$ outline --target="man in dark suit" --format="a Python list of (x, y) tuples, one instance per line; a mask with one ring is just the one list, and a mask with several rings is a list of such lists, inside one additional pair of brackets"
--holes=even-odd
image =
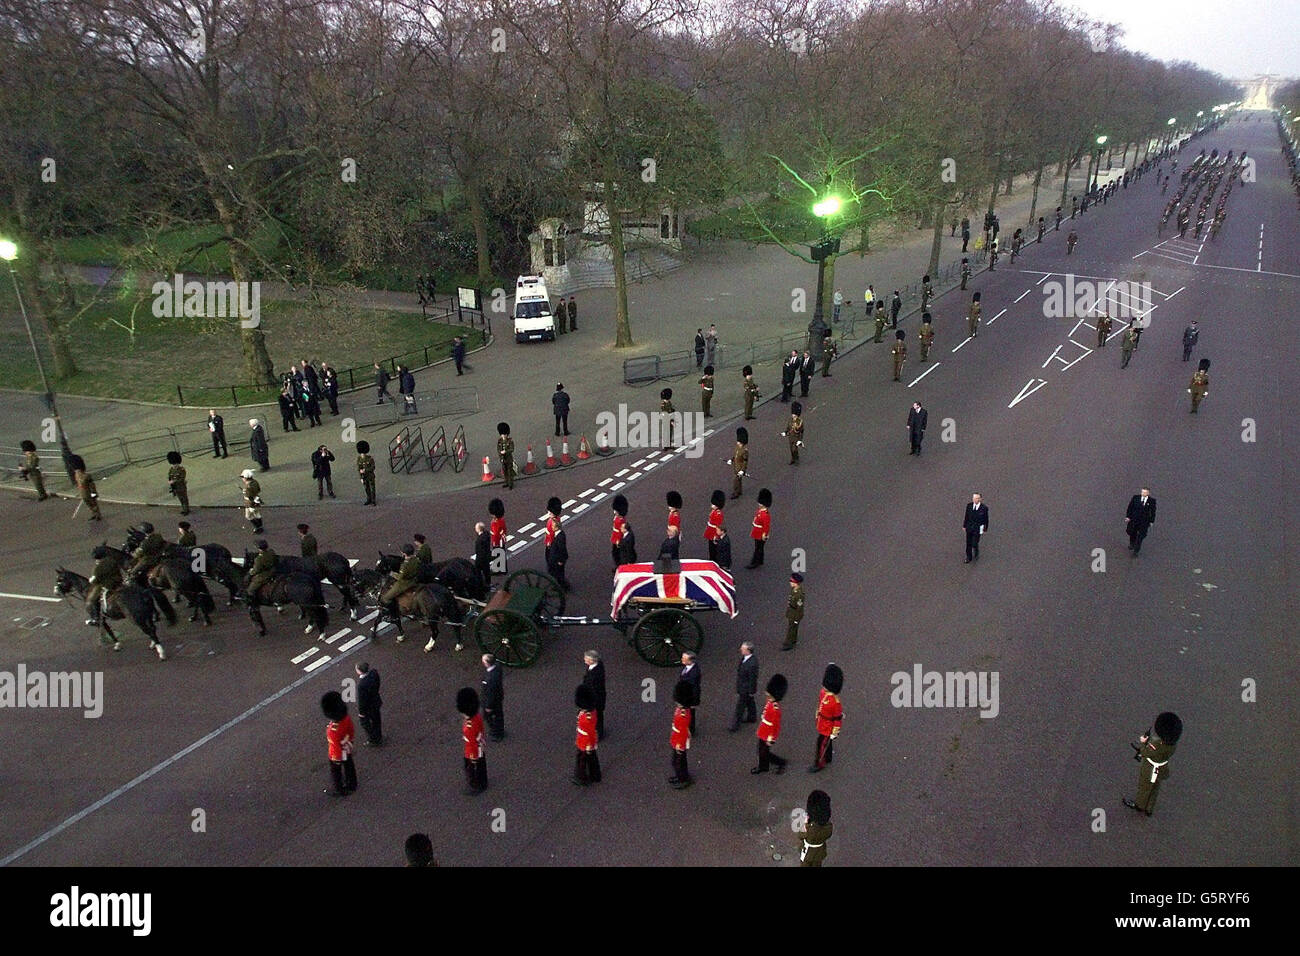
[(584, 662), (586, 670), (582, 679), (582, 685), (589, 688), (594, 695), (597, 718), (597, 740), (603, 739), (605, 735), (603, 719), (606, 705), (605, 670), (598, 651), (592, 649), (584, 653)]
[(380, 694), (380, 676), (378, 671), (371, 669), (369, 663), (361, 662), (356, 666), (357, 682), (357, 708), (361, 724), (367, 735), (369, 744), (376, 747), (382, 746), (383, 742), (381, 713), (382, 701)]
[(987, 530), (989, 518), (988, 508), (982, 501), (982, 496), (977, 493), (972, 495), (972, 501), (966, 505), (963, 526), (966, 533), (966, 552), (965, 563), (969, 563), (973, 560), (978, 560), (980, 539), (983, 533)]
[(492, 557), (490, 535), (489, 531), (485, 523), (479, 521), (475, 526), (475, 566), (483, 581), (485, 587), (491, 589), (491, 565)]
[(919, 401), (915, 401), (908, 413), (907, 424), (911, 445), (910, 455), (921, 455), (921, 447), (928, 421), (928, 414)]
[(679, 682), (685, 682), (691, 685), (692, 690), (691, 719), (690, 733), (693, 737), (696, 733), (696, 712), (701, 700), (701, 672), (697, 662), (697, 656), (694, 652), (686, 651), (681, 655), (682, 670), (679, 676)]
[(1140, 488), (1140, 494), (1133, 495), (1129, 503), (1126, 514), (1126, 528), (1130, 541), (1129, 547), (1135, 557), (1140, 552), (1141, 545), (1156, 517), (1156, 500), (1150, 495), (1149, 488)]
[(812, 378), (816, 369), (816, 364), (809, 351), (805, 351), (800, 360), (799, 372), (801, 393), (801, 397), (808, 397), (810, 384)]
[(738, 730), (741, 723), (754, 723), (757, 719), (755, 696), (757, 692), (759, 669), (752, 642), (745, 641), (740, 647), (741, 659), (738, 665), (736, 686), (737, 700), (732, 724), (728, 731), (733, 732)]
[(694, 351), (698, 368), (702, 368), (704, 362), (704, 358), (706, 342), (702, 328), (697, 328), (697, 334), (694, 341)]
[(485, 673), (482, 679), (481, 700), (484, 718), (491, 740), (498, 741), (505, 737), (503, 702), (504, 698), (503, 669), (493, 654), (482, 654), (482, 663), (485, 668)]
[(224, 429), (224, 419), (210, 408), (209, 413), (208, 426), (213, 444), (215, 458), (221, 458), (228, 457), (228, 447)]
[(789, 357), (784, 361), (782, 369), (782, 390), (780, 401), (784, 403), (790, 401), (794, 385), (798, 372), (800, 361), (797, 350), (792, 350)]
[(558, 383), (552, 397), (553, 410), (555, 421), (555, 436), (569, 436), (569, 431), (567, 422), (569, 411), (570, 399), (562, 383)]

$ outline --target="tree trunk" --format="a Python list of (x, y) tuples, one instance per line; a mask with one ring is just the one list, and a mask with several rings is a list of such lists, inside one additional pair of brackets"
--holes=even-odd
[(1065, 165), (1064, 174), (1062, 178), (1061, 195), (1059, 204), (1063, 210), (1067, 207), (1068, 191), (1070, 176), (1070, 172), (1074, 164), (1071, 157), (1067, 154), (1064, 165)]
[(1005, 184), (1004, 195), (1010, 195), (1013, 189), (1015, 173), (1014, 168), (1008, 170)]
[[(249, 385), (271, 385), (275, 383), (274, 368), (267, 349), (264, 334), (259, 326), (246, 328), (240, 320), (239, 328), (245, 380)], [(230, 253), (232, 277), (237, 283), (247, 282), (249, 273), (242, 248), (232, 243)], [(226, 235), (232, 235), (232, 230), (228, 227)]]
[(860, 259), (870, 251), (869, 238), (870, 223), (864, 221), (860, 228), (861, 236), (858, 250)]
[(1033, 184), (1033, 189), (1031, 203), (1031, 208), (1029, 214), (1028, 223), (1032, 226), (1035, 220), (1036, 206), (1045, 162), (1040, 158), (1037, 168)]
[(477, 269), (479, 287), (485, 290), (491, 279), (490, 255), (486, 212), (483, 205), (480, 187), (476, 181), (470, 180), (464, 183), (464, 188), (476, 242)]
[(67, 379), (78, 372), (78, 367), (72, 355), (67, 330), (63, 323), (62, 307), (53, 290), (42, 282), (42, 251), (36, 242), (28, 242), (24, 254), (18, 261), (17, 270), (22, 280), (24, 297), (33, 326), (33, 335), (39, 335), (43, 329), (45, 342), (52, 360), (51, 374), (54, 379)]
[(999, 184), (1000, 186), (1002, 171), (1002, 160), (999, 156), (997, 167), (993, 179), (989, 203), (987, 211), (989, 215), (994, 212), (995, 205)]
[(929, 261), (926, 273), (932, 276), (937, 275), (942, 244), (942, 233), (945, 207), (944, 203), (937, 203), (934, 213), (932, 239)]
[(610, 245), (615, 284), (616, 306), (616, 335), (615, 348), (627, 348), (634, 345), (628, 312), (625, 254), (621, 220), (618, 212), (614, 184), (607, 180), (604, 184), (604, 196), (610, 231)]

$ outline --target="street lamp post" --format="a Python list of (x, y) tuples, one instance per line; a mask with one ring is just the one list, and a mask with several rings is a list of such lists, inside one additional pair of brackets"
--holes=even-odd
[(829, 195), (813, 206), (812, 212), (822, 221), (822, 239), (816, 246), (810, 247), (812, 257), (818, 264), (817, 284), (813, 317), (808, 326), (809, 342), (809, 350), (815, 362), (821, 360), (827, 327), (824, 318), (824, 290), (825, 262), (828, 257), (838, 252), (839, 240), (830, 238), (830, 219), (840, 211), (841, 200), (833, 195)]
[(1172, 117), (1167, 122), (1168, 131), (1167, 130), (1165, 147), (1171, 145), (1174, 133), (1174, 127), (1176, 124), (1176, 118)]
[(1104, 145), (1108, 138), (1106, 135), (1099, 135), (1096, 140), (1097, 149), (1096, 166), (1093, 179), (1092, 187), (1093, 191), (1097, 188), (1099, 176), (1101, 156)]
[(7, 262), (11, 279), (26, 331), (33, 353), (44, 392), (43, 399), (45, 405), (53, 415), (64, 464), (70, 481), (76, 482), (72, 465), (73, 454), (69, 446), (56, 405), (54, 392), (50, 387), (41, 356), (35, 340), (13, 263), (17, 257), (18, 251), (16, 244), (9, 240), (0, 239), (0, 258)]

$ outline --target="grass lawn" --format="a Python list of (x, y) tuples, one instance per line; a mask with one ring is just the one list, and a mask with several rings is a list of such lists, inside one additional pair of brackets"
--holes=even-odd
[[(60, 393), (178, 403), (177, 386), (183, 387), (187, 404), (229, 406), (232, 401), (229, 385), (242, 381), (242, 360), (237, 320), (155, 319), (147, 302), (136, 312), (134, 337), (110, 320), (129, 325), (130, 303), (112, 300), (95, 307), (78, 320), (71, 333), (73, 355), (81, 370), (76, 376), (52, 383)], [(466, 328), (425, 321), (419, 314), (345, 307), (326, 309), (294, 302), (263, 301), (260, 322), (277, 374), (304, 357), (312, 362), (327, 361), (340, 372), (340, 387), (348, 387), (347, 367), (364, 366), (367, 371), (357, 375), (358, 384), (372, 381), (371, 363), (395, 356), (413, 368), (423, 365), (426, 346), (430, 361), (448, 356), (451, 339)], [(6, 387), (40, 390), (39, 378), (10, 283), (0, 284), (0, 379)], [(270, 401), (276, 393), (240, 388), (239, 403)], [(40, 330), (33, 328), (49, 375), (53, 366)], [(479, 343), (477, 336), (468, 339), (471, 348)]]

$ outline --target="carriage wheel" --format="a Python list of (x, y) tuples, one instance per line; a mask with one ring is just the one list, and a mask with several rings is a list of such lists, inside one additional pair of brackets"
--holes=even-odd
[(703, 629), (699, 622), (688, 612), (675, 608), (658, 608), (640, 617), (632, 628), (631, 642), (639, 655), (645, 660), (655, 666), (667, 667), (679, 665), (682, 652), (698, 652), (703, 643)]
[(524, 585), (541, 589), (544, 593), (537, 607), (536, 614), (540, 619), (561, 617), (564, 613), (566, 604), (565, 593), (555, 578), (543, 572), (524, 568), (509, 575), (502, 586), (502, 590), (509, 592), (514, 590), (511, 586), (516, 580), (521, 581)]
[(541, 641), (537, 625), (528, 617), (505, 607), (483, 611), (476, 619), (473, 626), (475, 639), (484, 653), (492, 653), (503, 664), (509, 667), (529, 667), (538, 659), (541, 649)]

